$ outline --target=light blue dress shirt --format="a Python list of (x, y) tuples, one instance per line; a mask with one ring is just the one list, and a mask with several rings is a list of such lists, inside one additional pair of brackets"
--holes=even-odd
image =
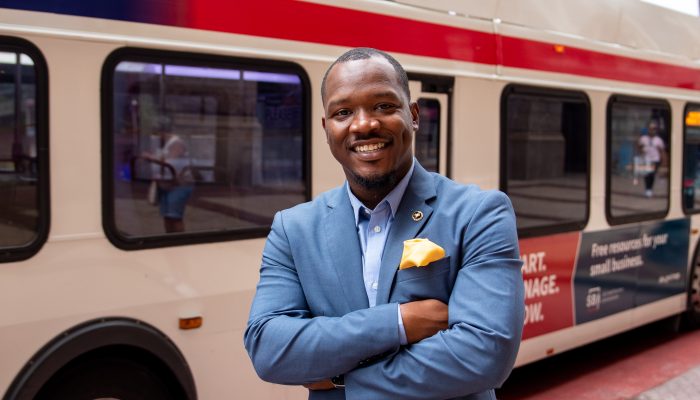
[[(407, 173), (392, 191), (372, 210), (365, 207), (361, 201), (354, 196), (347, 182), (346, 187), (354, 213), (359, 238), (362, 250), (363, 266), (363, 279), (370, 307), (375, 307), (380, 266), (387, 237), (396, 213), (414, 170), (415, 160)], [(407, 341), (400, 309), (398, 307), (398, 327), (401, 345), (406, 345)]]

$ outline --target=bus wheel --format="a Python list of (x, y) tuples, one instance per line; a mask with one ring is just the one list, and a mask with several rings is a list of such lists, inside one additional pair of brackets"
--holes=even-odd
[(692, 329), (700, 327), (700, 251), (696, 255), (693, 266), (690, 271), (690, 283), (688, 293), (688, 308), (684, 316), (685, 326)]
[(179, 385), (170, 381), (167, 376), (163, 376), (158, 366), (111, 354), (89, 355), (81, 357), (60, 370), (44, 385), (35, 399), (39, 400), (60, 399), (90, 400), (103, 398), (128, 400), (135, 399), (151, 399), (155, 400), (178, 399), (186, 398), (179, 389)]

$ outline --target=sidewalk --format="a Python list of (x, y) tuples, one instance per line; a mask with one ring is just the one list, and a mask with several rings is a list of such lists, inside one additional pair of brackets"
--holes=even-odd
[(700, 367), (695, 367), (687, 372), (637, 396), (633, 400), (687, 400), (700, 399)]
[(653, 324), (635, 330), (516, 369), (497, 394), (499, 400), (556, 400), (565, 399), (588, 400), (667, 400), (680, 399), (687, 400), (700, 399), (700, 329), (676, 334)]

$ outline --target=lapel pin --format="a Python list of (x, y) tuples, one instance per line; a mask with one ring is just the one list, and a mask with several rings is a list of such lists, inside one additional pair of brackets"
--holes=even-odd
[(423, 213), (420, 211), (414, 211), (412, 214), (412, 219), (417, 222), (423, 219)]

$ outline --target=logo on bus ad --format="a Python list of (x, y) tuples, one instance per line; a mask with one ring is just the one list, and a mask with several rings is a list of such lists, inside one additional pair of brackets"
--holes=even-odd
[(589, 310), (596, 310), (596, 311), (600, 309), (601, 301), (601, 287), (594, 287), (589, 289), (586, 298), (586, 308)]

